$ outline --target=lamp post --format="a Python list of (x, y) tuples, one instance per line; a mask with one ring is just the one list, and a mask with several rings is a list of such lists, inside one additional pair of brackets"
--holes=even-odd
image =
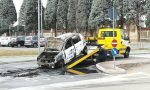
[(40, 0), (38, 0), (38, 56), (40, 53), (40, 22), (41, 24), (40, 19)]
[(43, 36), (43, 11), (42, 7), (43, 5), (41, 0), (41, 36)]

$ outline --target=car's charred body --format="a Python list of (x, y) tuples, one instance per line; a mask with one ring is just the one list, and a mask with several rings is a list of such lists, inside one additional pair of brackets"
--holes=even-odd
[[(45, 47), (44, 51), (38, 56), (37, 61), (38, 65), (41, 67), (46, 66), (54, 68), (57, 67), (61, 66), (71, 61), (74, 57), (79, 55), (85, 48), (86, 44), (84, 40), (83, 41), (84, 38), (78, 34), (73, 34), (69, 33), (69, 34), (62, 35), (58, 37), (54, 38), (50, 38), (48, 41), (47, 45)], [(75, 41), (75, 38), (74, 37), (78, 37)], [(83, 39), (81, 39), (82, 37)]]

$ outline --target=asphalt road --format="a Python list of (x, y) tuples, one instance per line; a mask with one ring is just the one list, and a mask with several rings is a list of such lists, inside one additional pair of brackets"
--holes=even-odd
[[(65, 90), (69, 89), (74, 90), (95, 90), (99, 89), (104, 90), (110, 90), (111, 88), (115, 90), (120, 90), (120, 88), (124, 88), (121, 90), (133, 90), (133, 87), (138, 90), (148, 90), (149, 88), (148, 83), (149, 85), (150, 75), (150, 65), (147, 63), (150, 63), (150, 55), (149, 51), (145, 50), (141, 51), (136, 50), (131, 53), (131, 57), (127, 59), (125, 59), (121, 56), (117, 57), (116, 62), (119, 64), (130, 64), (139, 63), (139, 65), (133, 66), (128, 67), (127, 69), (128, 73), (124, 75), (110, 75), (103, 73), (96, 69), (94, 64), (89, 63), (85, 63), (89, 65), (86, 65), (82, 64), (74, 69), (76, 70), (87, 74), (83, 75), (76, 75), (73, 73), (67, 72), (60, 69), (41, 69), (37, 67), (36, 60), (34, 60), (13, 62), (0, 64), (0, 90), (10, 90), (8, 89), (17, 90), (42, 90), (41, 88), (45, 88), (43, 90)], [(37, 49), (35, 48), (10, 48), (6, 47), (1, 49), (7, 49), (11, 50), (13, 49), (22, 50)], [(139, 85), (140, 87), (139, 89), (138, 87)], [(111, 61), (111, 60), (112, 59), (108, 60)], [(143, 88), (145, 89), (141, 89), (141, 88)]]

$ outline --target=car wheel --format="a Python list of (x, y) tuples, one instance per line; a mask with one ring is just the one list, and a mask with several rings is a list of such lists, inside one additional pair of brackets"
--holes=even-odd
[(82, 52), (84, 55), (87, 55), (88, 51), (87, 47), (84, 47), (84, 48)]
[(124, 58), (129, 58), (129, 53), (131, 52), (127, 49), (124, 54)]
[(33, 44), (33, 47), (36, 48), (37, 48), (37, 44)]
[(56, 65), (55, 69), (56, 68), (62, 68), (62, 70), (65, 66), (64, 60), (60, 60)]
[(11, 47), (10, 43), (8, 43), (8, 47)]
[(17, 44), (17, 47), (21, 47), (21, 44)]
[(11, 47), (14, 47), (14, 45), (11, 45)]

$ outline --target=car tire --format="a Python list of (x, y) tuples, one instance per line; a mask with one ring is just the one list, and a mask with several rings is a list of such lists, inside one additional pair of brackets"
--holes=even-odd
[(37, 44), (33, 44), (33, 47), (36, 48), (37, 48)]
[(14, 47), (14, 45), (11, 45), (11, 47)]
[(65, 66), (65, 64), (64, 60), (60, 60), (60, 62), (59, 60), (55, 67), (56, 68), (62, 68), (62, 70)]
[(127, 48), (124, 54), (124, 58), (129, 58), (129, 54), (130, 52)]
[(11, 47), (11, 44), (9, 42), (7, 46), (10, 47)]
[(21, 44), (17, 44), (17, 47), (21, 47)]
[(89, 54), (88, 53), (88, 51), (87, 47), (84, 47), (83, 51), (81, 52), (85, 55)]

